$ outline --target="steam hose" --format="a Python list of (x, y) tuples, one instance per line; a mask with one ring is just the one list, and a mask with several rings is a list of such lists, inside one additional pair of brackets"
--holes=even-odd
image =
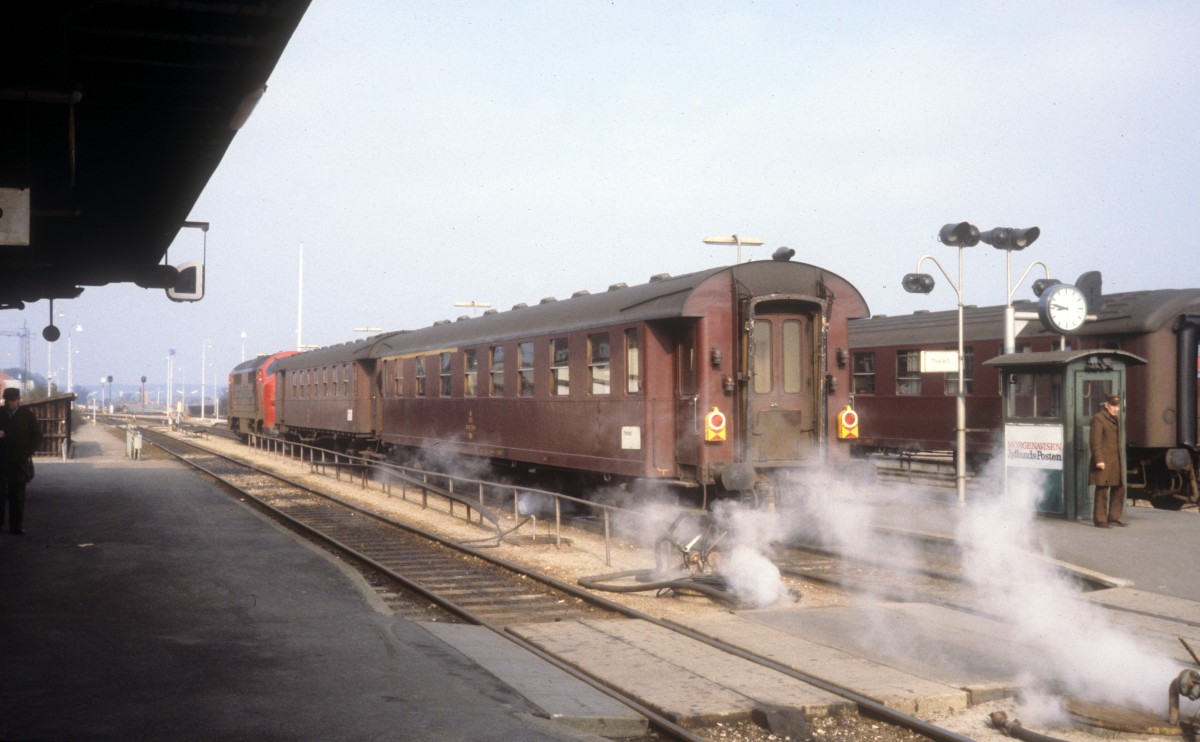
[[(621, 593), (629, 593), (655, 590), (661, 593), (665, 591), (690, 592), (701, 594), (734, 607), (740, 605), (736, 595), (727, 589), (728, 582), (722, 577), (713, 575), (696, 577), (688, 576), (671, 576), (653, 569), (640, 569), (578, 578), (578, 584), (588, 589)], [(630, 584), (613, 584), (618, 580), (628, 580), (632, 578), (637, 582)]]
[(997, 711), (989, 715), (989, 719), (994, 727), (1011, 737), (1028, 742), (1066, 742), (1060, 739), (1052, 737), (1028, 730), (1021, 725), (1019, 720), (1008, 721), (1006, 713), (1002, 711)]

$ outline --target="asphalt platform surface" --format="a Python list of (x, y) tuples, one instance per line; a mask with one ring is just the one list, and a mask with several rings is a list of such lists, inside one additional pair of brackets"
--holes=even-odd
[(29, 486), (23, 536), (0, 533), (0, 740), (551, 740), (596, 739), (550, 720), (522, 695), (414, 622), (381, 613), (357, 577), (178, 464), (163, 460), (127, 460), (121, 440), (86, 423), (76, 430), (75, 457), (69, 461), (36, 461), (36, 476)]

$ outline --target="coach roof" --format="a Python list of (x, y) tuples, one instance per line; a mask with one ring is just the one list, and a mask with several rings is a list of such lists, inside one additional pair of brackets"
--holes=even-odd
[(837, 282), (839, 290), (858, 293), (837, 275), (808, 264), (776, 261), (759, 261), (712, 269), (674, 277), (655, 277), (649, 283), (628, 287), (617, 285), (602, 293), (590, 294), (581, 292), (567, 299), (551, 300), (532, 306), (519, 305), (510, 311), (444, 323), (406, 333), (382, 337), (371, 352), (374, 357), (423, 352), (484, 342), (498, 343), (509, 340), (645, 321), (704, 316), (710, 307), (707, 302), (691, 301), (694, 293), (704, 282), (725, 272), (736, 280), (741, 296), (762, 296), (772, 294), (804, 295), (816, 300), (824, 285)]

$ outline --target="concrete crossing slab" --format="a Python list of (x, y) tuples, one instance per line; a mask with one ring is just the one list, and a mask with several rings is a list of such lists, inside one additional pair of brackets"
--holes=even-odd
[(1003, 695), (1003, 689), (1012, 687), (1020, 669), (1009, 653), (997, 649), (997, 637), (1008, 633), (997, 621), (932, 605), (894, 603), (793, 610), (766, 610), (745, 614), (746, 618), (790, 635), (835, 648), (878, 664), (905, 671), (942, 685), (967, 691), (975, 700)]
[(774, 671), (696, 643), (667, 629), (645, 621), (594, 620), (510, 627), (513, 632), (641, 700), (646, 705), (686, 726), (747, 720), (755, 710), (767, 706), (794, 708), (816, 717), (853, 706), (844, 699)]
[(756, 621), (748, 614), (689, 618), (684, 624), (689, 628), (772, 660), (801, 672), (809, 673), (873, 699), (893, 709), (910, 714), (944, 713), (964, 709), (973, 701), (966, 690), (945, 685), (877, 662), (794, 634)]
[(648, 724), (645, 718), (628, 707), (487, 628), (469, 625), (425, 622), (417, 624), (486, 670), (544, 712), (547, 717), (565, 725), (588, 733), (610, 738), (638, 737), (646, 734)]

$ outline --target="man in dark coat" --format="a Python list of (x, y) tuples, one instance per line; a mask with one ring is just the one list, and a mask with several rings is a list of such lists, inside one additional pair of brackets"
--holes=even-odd
[(1089, 484), (1095, 485), (1093, 518), (1095, 527), (1109, 528), (1113, 525), (1126, 526), (1126, 521), (1122, 518), (1125, 498), (1123, 457), (1120, 442), (1120, 396), (1108, 396), (1101, 410), (1096, 413), (1091, 420), (1090, 437), (1091, 460), (1089, 474)]
[(32, 454), (42, 437), (39, 423), (32, 411), (20, 407), (20, 391), (16, 388), (5, 388), (3, 392), (3, 405), (0, 409), (0, 483), (3, 487), (3, 499), (0, 503), (0, 529), (3, 525), (5, 505), (7, 505), (10, 533), (23, 536), (23, 518), (26, 495), (26, 484), (32, 473)]

